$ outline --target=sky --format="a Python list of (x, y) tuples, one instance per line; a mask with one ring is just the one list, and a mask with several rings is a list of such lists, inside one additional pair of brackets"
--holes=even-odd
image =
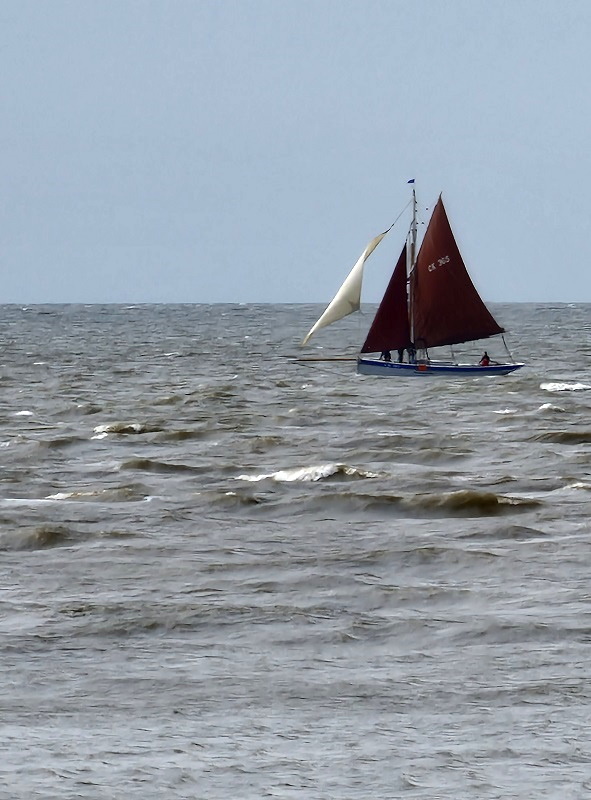
[[(273, 303), (328, 302), (370, 238), (387, 228), (407, 205), (414, 177), (422, 220), (441, 194), (470, 274), (485, 300), (501, 302), (591, 302), (591, 3), (586, 0), (125, 0), (0, 0), (0, 258), (2, 262), (1, 303), (192, 302)], [(363, 301), (378, 301), (400, 251), (410, 220), (407, 211), (367, 264)]]

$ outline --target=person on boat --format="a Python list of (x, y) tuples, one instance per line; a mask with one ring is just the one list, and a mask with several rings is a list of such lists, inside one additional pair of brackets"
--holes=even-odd
[(403, 361), (404, 352), (404, 348), (399, 348), (397, 352), (398, 354), (398, 363), (402, 363)]
[(416, 350), (414, 344), (411, 344), (407, 349), (409, 359), (409, 363), (414, 363), (416, 359)]
[(487, 351), (485, 351), (479, 363), (480, 366), (489, 366), (490, 364), (490, 359), (488, 355)]
[(390, 363), (391, 360), (391, 353), (389, 350), (385, 350), (381, 352), (380, 359)]

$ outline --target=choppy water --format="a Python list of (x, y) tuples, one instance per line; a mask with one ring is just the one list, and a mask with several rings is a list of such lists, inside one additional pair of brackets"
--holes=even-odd
[[(413, 798), (579, 798), (591, 796), (591, 754), (589, 750), (591, 626), (590, 306), (497, 306), (494, 313), (512, 330), (510, 345), (529, 367), (507, 378), (454, 381), (362, 379), (349, 364), (296, 364), (289, 360), (319, 308), (278, 306), (5, 307), (1, 308), (0, 499), (0, 797), (5, 798), (203, 798), (207, 800)], [(341, 323), (341, 341), (319, 334), (311, 353), (328, 354), (356, 349), (368, 317)]]

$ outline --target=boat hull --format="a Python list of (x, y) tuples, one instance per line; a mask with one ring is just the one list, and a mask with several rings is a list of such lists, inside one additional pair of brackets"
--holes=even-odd
[(454, 377), (477, 377), (506, 375), (519, 369), (525, 365), (521, 364), (492, 364), (485, 366), (439, 362), (426, 362), (408, 363), (388, 362), (376, 359), (358, 358), (357, 369), (358, 374), (382, 377), (443, 376)]

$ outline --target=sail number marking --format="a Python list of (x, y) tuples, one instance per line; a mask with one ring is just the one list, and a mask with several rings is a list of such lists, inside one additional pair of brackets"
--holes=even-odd
[(450, 262), (450, 257), (446, 255), (440, 258), (435, 262), (430, 263), (427, 268), (429, 272), (435, 271), (439, 267), (443, 266)]

